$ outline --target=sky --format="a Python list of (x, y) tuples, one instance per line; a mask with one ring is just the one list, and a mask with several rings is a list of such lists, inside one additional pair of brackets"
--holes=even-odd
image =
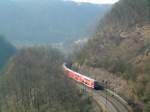
[(70, 1), (81, 2), (85, 2), (97, 4), (112, 4), (120, 0), (72, 0)]

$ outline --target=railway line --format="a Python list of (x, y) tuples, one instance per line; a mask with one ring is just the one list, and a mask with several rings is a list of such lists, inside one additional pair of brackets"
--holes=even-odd
[[(122, 102), (118, 99), (113, 96), (107, 95), (107, 97), (105, 92), (101, 92), (97, 91), (98, 96), (101, 97), (105, 98), (105, 105), (108, 112), (131, 112), (126, 103), (125, 105), (124, 102)], [(112, 104), (113, 107), (111, 107)], [(113, 108), (115, 109), (112, 109)]]
[[(103, 112), (132, 112), (132, 110), (129, 106), (125, 100), (118, 95), (114, 93), (110, 90), (109, 89), (105, 89), (101, 88), (101, 90), (95, 90), (95, 85), (93, 84), (98, 84), (94, 82), (96, 82), (95, 80), (83, 75), (76, 72), (68, 68), (66, 67), (68, 66), (63, 65), (63, 67), (67, 73), (69, 77), (79, 82), (80, 82), (79, 85), (80, 88), (84, 88), (82, 86), (86, 87), (86, 91), (90, 94), (91, 94), (93, 98), (102, 109)], [(97, 87), (99, 85), (96, 85), (96, 86)]]
[[(86, 87), (86, 91), (87, 92), (90, 94), (91, 94), (91, 95), (96, 102), (97, 102), (98, 106), (100, 106), (101, 109), (102, 107), (102, 112), (132, 112), (132, 111), (127, 104), (126, 104), (113, 96), (105, 93), (107, 92), (105, 91), (97, 90), (93, 90)], [(85, 87), (81, 87), (84, 86), (80, 84), (79, 87), (81, 88), (85, 88)]]

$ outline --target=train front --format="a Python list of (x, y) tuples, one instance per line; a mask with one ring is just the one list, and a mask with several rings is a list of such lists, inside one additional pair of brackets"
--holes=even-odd
[(97, 81), (94, 81), (94, 89), (97, 90), (104, 90), (104, 85)]

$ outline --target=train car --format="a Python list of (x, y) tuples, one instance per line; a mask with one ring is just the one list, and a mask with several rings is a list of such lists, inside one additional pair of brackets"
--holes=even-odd
[(69, 68), (68, 69), (66, 62), (65, 64), (64, 62), (63, 67), (66, 72), (68, 76), (69, 77), (85, 85), (90, 88), (98, 90), (103, 90), (104, 88), (102, 85), (95, 80), (93, 79), (78, 73), (74, 71)]

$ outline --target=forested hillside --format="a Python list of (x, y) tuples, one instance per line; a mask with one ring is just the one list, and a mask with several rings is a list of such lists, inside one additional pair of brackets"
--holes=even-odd
[(15, 49), (10, 43), (6, 41), (2, 35), (0, 35), (0, 72), (1, 70), (7, 62), (11, 56), (15, 53), (16, 50)]
[(90, 36), (90, 30), (93, 29), (94, 24), (93, 19), (96, 23), (98, 15), (104, 16), (102, 15), (112, 6), (110, 5), (97, 5), (84, 3), (80, 5), (74, 2), (65, 1), (61, 0), (0, 0), (0, 14), (2, 15), (0, 19), (0, 31), (12, 42), (18, 45), (26, 45), (39, 44), (62, 43), (68, 40), (76, 40), (81, 37), (85, 38)]
[(74, 83), (68, 78), (66, 74), (64, 74), (62, 67), (63, 60), (63, 56), (58, 50), (51, 48), (41, 48), (35, 47), (37, 48), (33, 48), (23, 49), (17, 53), (15, 57), (11, 59), (4, 74), (1, 76), (0, 85), (0, 112), (94, 112), (92, 104), (90, 98), (87, 96), (83, 96), (83, 94), (79, 92), (79, 91)]
[(111, 11), (107, 13), (103, 19), (100, 22), (95, 33), (94, 38), (89, 40), (87, 45), (78, 53), (77, 57), (77, 61), (82, 65), (86, 65), (95, 68), (102, 68), (106, 70), (112, 74), (112, 73), (118, 77), (121, 77), (122, 79), (127, 81), (127, 85), (131, 91), (122, 90), (122, 96), (124, 96), (135, 105), (132, 106), (138, 105), (134, 108), (136, 112), (150, 112), (150, 0), (121, 0), (114, 5)]

